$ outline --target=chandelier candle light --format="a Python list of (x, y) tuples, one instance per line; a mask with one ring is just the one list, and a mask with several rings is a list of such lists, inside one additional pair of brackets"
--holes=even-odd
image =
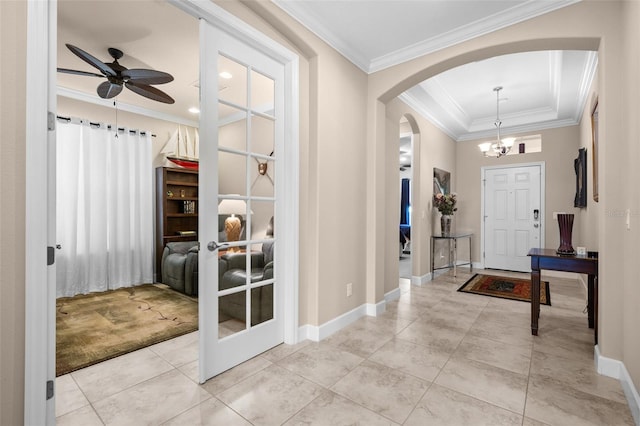
[(501, 139), (501, 122), (499, 114), (499, 103), (500, 101), (499, 94), (503, 87), (499, 86), (493, 89), (496, 93), (497, 102), (496, 103), (496, 120), (494, 123), (497, 129), (497, 141), (493, 143), (487, 142), (478, 145), (485, 157), (492, 156), (500, 157), (508, 154), (514, 144), (515, 138), (507, 138)]

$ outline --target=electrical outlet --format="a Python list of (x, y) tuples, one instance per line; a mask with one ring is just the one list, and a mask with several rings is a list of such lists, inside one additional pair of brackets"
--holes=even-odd
[(352, 296), (353, 292), (353, 284), (351, 283), (347, 283), (346, 288), (347, 293), (347, 297), (348, 297)]

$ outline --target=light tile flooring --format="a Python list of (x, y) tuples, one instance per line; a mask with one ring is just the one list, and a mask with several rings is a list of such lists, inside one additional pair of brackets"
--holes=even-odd
[(306, 341), (294, 346), (281, 345), (203, 384), (197, 385), (197, 333), (187, 335), (57, 378), (56, 422), (61, 425), (201, 425), (356, 425), (634, 425), (620, 382), (594, 373), (592, 331), (587, 328), (584, 290), (576, 280), (550, 278), (552, 307), (542, 306), (539, 336), (530, 335), (530, 307), (528, 303), (460, 293), (455, 290), (471, 276), (459, 269), (457, 279), (447, 272), (422, 287), (409, 286), (407, 280), (401, 281), (401, 299), (387, 305), (387, 311), (379, 317), (364, 317), (319, 343)]

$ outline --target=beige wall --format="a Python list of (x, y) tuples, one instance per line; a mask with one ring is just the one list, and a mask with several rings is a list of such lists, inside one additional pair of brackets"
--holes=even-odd
[[(386, 293), (398, 287), (398, 244), (399, 204), (392, 201), (399, 199), (399, 188), (397, 184), (399, 173), (398, 166), (398, 146), (399, 122), (402, 117), (408, 117), (414, 136), (414, 155), (412, 167), (413, 176), (412, 185), (413, 200), (412, 209), (411, 249), (412, 261), (412, 277), (425, 277), (430, 271), (430, 237), (433, 231), (439, 231), (439, 217), (432, 208), (433, 186), (433, 168), (436, 167), (451, 172), (452, 178), (457, 175), (456, 154), (456, 144), (452, 139), (399, 99), (395, 99), (388, 103), (386, 108), (388, 141), (385, 167), (388, 173), (386, 194), (388, 210), (386, 228), (386, 238), (389, 242), (385, 247), (387, 265), (385, 269), (384, 288)], [(456, 191), (455, 180), (452, 184), (452, 191)]]
[[(318, 119), (317, 176), (319, 180), (318, 191), (318, 256), (319, 264), (318, 275), (319, 281), (317, 326), (365, 303), (366, 293), (363, 247), (366, 232), (363, 220), (365, 216), (365, 162), (362, 154), (366, 151), (365, 127), (366, 95), (366, 77), (363, 72), (335, 52), (328, 50), (318, 62)], [(346, 283), (353, 283), (353, 296), (346, 298)]]
[(24, 215), (25, 199), (25, 120), (26, 24), (26, 1), (0, 1), (0, 100), (1, 104), (0, 127), (3, 136), (0, 140), (0, 192), (2, 196), (2, 207), (0, 211), (0, 233), (2, 243), (0, 247), (0, 425), (17, 425), (23, 422), (25, 315), (25, 219)]
[[(640, 242), (640, 193), (637, 186), (640, 181), (640, 167), (638, 167), (640, 156), (640, 86), (638, 79), (640, 72), (640, 28), (640, 2), (626, 2), (623, 9), (624, 35), (624, 51), (625, 63), (623, 68), (624, 98), (623, 107), (625, 134), (620, 147), (627, 172), (623, 176), (629, 183), (623, 198), (624, 206), (631, 210), (631, 230), (625, 230), (623, 250), (624, 257), (623, 262), (624, 274), (623, 282), (622, 327), (622, 359), (635, 385), (636, 390), (640, 390), (640, 334), (639, 330), (640, 320), (640, 285), (638, 285), (638, 246)], [(608, 143), (601, 137), (602, 143)]]
[(593, 196), (593, 159), (592, 136), (591, 113), (597, 100), (598, 90), (598, 75), (596, 75), (588, 96), (582, 115), (579, 127), (579, 144), (580, 148), (586, 148), (587, 152), (587, 207), (576, 210), (576, 223), (581, 240), (581, 245), (586, 247), (589, 250), (598, 250), (598, 233), (592, 231), (598, 227), (599, 218), (601, 214), (600, 209), (602, 204), (594, 201)]
[[(539, 162), (544, 162), (546, 183), (544, 220), (545, 218), (545, 247), (557, 248), (559, 244), (559, 231), (557, 221), (552, 218), (552, 212), (578, 213), (579, 209), (573, 207), (576, 181), (573, 163), (578, 154), (579, 140), (579, 126), (573, 126), (534, 132), (542, 136), (542, 152), (518, 155), (511, 155), (498, 159), (494, 157), (483, 157), (477, 145), (487, 139), (461, 142), (457, 142), (456, 164), (458, 172), (452, 177), (456, 183), (459, 203), (456, 215), (457, 226), (463, 229), (470, 230), (474, 233), (472, 254), (474, 262), (481, 262), (481, 171), (483, 167)], [(579, 230), (578, 217), (574, 220), (573, 246), (583, 245)]]

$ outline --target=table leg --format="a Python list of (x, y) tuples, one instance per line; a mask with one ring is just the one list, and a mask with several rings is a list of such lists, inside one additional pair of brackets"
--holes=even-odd
[(588, 324), (589, 328), (594, 328), (594, 276), (589, 274), (588, 279), (588, 299), (587, 306), (588, 320)]
[(538, 335), (538, 323), (540, 308), (540, 270), (532, 270), (531, 273), (531, 331), (532, 335)]
[(434, 239), (432, 236), (431, 241), (431, 279), (435, 278), (434, 277), (433, 275), (434, 271)]
[(455, 238), (453, 238), (453, 261), (454, 277), (457, 277), (457, 239)]
[(594, 319), (594, 328), (595, 342), (596, 346), (598, 343), (598, 278), (596, 275), (594, 278), (593, 276), (594, 286), (593, 297), (594, 315), (593, 313)]
[(471, 237), (470, 235), (468, 239), (469, 241), (469, 261), (470, 273), (474, 272), (473, 271), (472, 260), (472, 252), (471, 245), (472, 247), (471, 241)]

